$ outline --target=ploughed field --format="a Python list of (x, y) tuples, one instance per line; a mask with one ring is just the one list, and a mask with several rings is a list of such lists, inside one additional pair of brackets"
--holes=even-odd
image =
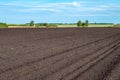
[(70, 28), (68, 29), (62, 28), (60, 29), (0, 29), (0, 80), (120, 80), (120, 28)]

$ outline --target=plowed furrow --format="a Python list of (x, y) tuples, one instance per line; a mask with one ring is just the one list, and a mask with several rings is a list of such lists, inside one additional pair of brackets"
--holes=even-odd
[[(87, 64), (92, 61), (91, 60), (85, 63), (85, 64), (83, 64), (83, 65), (80, 63), (80, 61), (78, 62), (78, 64), (75, 65), (74, 67), (72, 66), (70, 70), (69, 67), (67, 68), (68, 70), (65, 70), (64, 69), (61, 71), (60, 72), (58, 72), (58, 74), (55, 74), (60, 76), (57, 76), (56, 78), (59, 79), (61, 77), (61, 78), (66, 75), (67, 76), (75, 72), (74, 71), (77, 71), (79, 67), (79, 68), (85, 66)], [(97, 57), (97, 58), (100, 57), (100, 55), (103, 55), (103, 53), (96, 56), (95, 56), (95, 58)], [(79, 64), (79, 65), (81, 65), (81, 66), (76, 66), (77, 65)], [(78, 67), (78, 68), (75, 68), (75, 66)], [(87, 58), (90, 58), (91, 56), (90, 57), (89, 56)], [(92, 60), (96, 60), (94, 58)], [(52, 76), (55, 79), (53, 76), (55, 75)], [(87, 60), (87, 59), (84, 59)], [(62, 72), (62, 71), (64, 71)], [(67, 71), (65, 72), (65, 71)], [(67, 73), (65, 74), (65, 73)], [(60, 75), (61, 74), (61, 76)], [(62, 76), (62, 75), (64, 75)], [(108, 50), (107, 50), (108, 51)], [(104, 53), (105, 53), (105, 52)], [(84, 61), (84, 60), (83, 60)], [(73, 70), (74, 69), (74, 70)], [(71, 70), (72, 70), (72, 71)], [(70, 72), (71, 71), (71, 72)], [(61, 73), (60, 72), (61, 72)], [(52, 79), (51, 80), (52, 80)]]
[[(26, 79), (27, 79), (27, 77), (30, 77), (30, 75), (37, 75), (37, 74), (40, 75), (40, 77), (36, 78), (35, 79), (40, 79), (45, 76), (45, 75), (50, 74), (56, 71), (56, 68), (58, 69), (60, 65), (58, 66), (58, 65), (54, 65), (45, 69), (42, 69), (41, 71), (37, 71), (37, 72), (35, 72), (35, 74), (30, 74), (30, 75), (26, 76)], [(80, 65), (80, 63), (83, 64), (81, 65), (82, 66), (82, 65), (86, 65), (87, 63), (91, 62), (91, 60), (94, 60), (94, 58), (98, 58), (101, 55), (104, 54), (105, 55), (104, 53), (109, 50), (109, 47), (110, 49), (115, 46), (114, 45), (116, 45), (117, 43), (116, 44), (113, 44), (109, 46), (100, 52), (98, 52), (98, 54), (95, 55), (93, 55), (93, 57), (89, 57), (87, 59), (85, 59), (82, 61), (81, 62), (79, 62)], [(84, 63), (83, 61), (85, 61)], [(101, 54), (101, 53), (103, 53)], [(87, 59), (89, 59), (87, 60)], [(50, 71), (48, 72), (48, 71)], [(110, 47), (111, 47), (111, 48)], [(79, 67), (79, 66), (78, 66)], [(72, 69), (73, 70), (73, 69)], [(33, 78), (33, 77), (32, 78)], [(40, 77), (41, 77), (41, 78)], [(24, 79), (24, 78), (23, 78)], [(34, 79), (33, 80), (34, 80)]]
[[(111, 63), (113, 63), (117, 60), (115, 59), (114, 61), (115, 56), (119, 55), (120, 54), (113, 55), (113, 52), (119, 48), (119, 46), (115, 46), (111, 48), (108, 52), (108, 54), (107, 54), (103, 57), (101, 59), (97, 58), (96, 60), (93, 61), (95, 62), (89, 63), (90, 64), (86, 66), (88, 67), (83, 67), (83, 71), (82, 72), (78, 69), (77, 71), (65, 78), (63, 79), (68, 80), (100, 80), (104, 79), (100, 77), (104, 74), (104, 71), (105, 70), (110, 67), (108, 66), (111, 66)], [(99, 72), (99, 69), (96, 67), (100, 67), (101, 66), (100, 70), (102, 68), (103, 70), (101, 70)], [(107, 63), (104, 61), (109, 61)], [(98, 70), (98, 71), (96, 70), (97, 68)]]
[[(79, 49), (78, 50), (80, 50), (80, 52), (77, 52), (77, 54), (76, 53), (65, 53), (66, 54), (66, 56), (68, 56), (69, 54), (72, 54), (73, 58), (70, 58), (70, 57), (65, 57), (65, 55), (64, 55), (60, 57), (59, 55), (58, 57), (53, 57), (53, 58), (56, 58), (52, 60), (51, 58), (50, 60), (46, 60), (44, 63), (40, 62), (42, 67), (46, 67), (44, 66), (46, 64), (46, 66), (53, 65), (56, 61), (55, 61), (57, 59), (63, 60), (64, 63), (64, 59), (66, 59), (67, 60), (67, 62), (70, 61), (71, 63), (68, 64), (73, 64), (73, 62), (75, 62), (81, 58), (81, 59), (84, 58), (86, 56), (87, 57), (89, 55), (93, 53), (95, 53), (96, 50), (98, 50), (101, 49), (103, 47), (99, 48), (99, 46), (105, 45), (105, 44), (101, 44), (102, 43), (102, 41), (96, 42), (96, 43), (90, 44), (91, 46), (89, 48), (86, 48), (82, 50), (82, 49), (81, 50)], [(112, 41), (108, 41), (108, 39), (107, 39), (104, 42), (106, 41), (106, 44)], [(95, 48), (93, 49), (94, 52), (89, 53), (91, 49), (92, 50), (92, 48)], [(84, 54), (82, 53), (81, 55), (80, 52), (87, 52), (87, 53), (85, 53)], [(49, 65), (46, 64), (46, 61), (49, 63), (50, 63)], [(66, 58), (70, 58), (70, 60), (68, 60)], [(41, 69), (41, 67), (39, 66), (39, 69)], [(93, 45), (93, 44), (96, 44), (96, 46)], [(97, 45), (99, 49), (97, 49)], [(28, 74), (28, 73), (24, 73), (24, 74)], [(61, 64), (65, 66), (66, 64), (65, 65), (63, 64)], [(31, 72), (33, 72), (33, 70), (32, 71), (30, 70)], [(109, 39), (109, 40), (112, 40), (112, 39)], [(96, 49), (95, 51), (94, 51), (94, 49)], [(51, 62), (48, 62), (48, 61), (51, 61)], [(36, 64), (33, 64), (33, 65), (36, 65)], [(75, 54), (76, 56), (74, 57)], [(98, 43), (98, 44), (96, 44), (96, 43)], [(16, 71), (15, 69), (14, 71)], [(30, 66), (30, 65), (27, 65)], [(36, 68), (35, 69), (37, 70)], [(101, 43), (99, 44), (99, 43)], [(76, 57), (76, 56), (78, 56)], [(51, 62), (53, 62), (51, 63)], [(88, 51), (87, 51), (88, 50)], [(74, 52), (74, 51), (73, 51)], [(83, 56), (82, 56), (83, 55)], [(78, 58), (77, 58), (78, 57)], [(57, 60), (58, 61), (58, 60)], [(71, 61), (70, 60), (71, 60)], [(29, 72), (30, 73), (30, 72)], [(15, 75), (14, 76), (15, 76)]]
[(42, 58), (29, 62), (23, 63), (25, 64), (21, 64), (17, 66), (15, 66), (11, 68), (5, 69), (7, 70), (2, 70), (0, 73), (0, 74), (5, 72), (11, 70), (22, 67), (27, 65), (32, 64), (36, 62), (38, 62), (42, 60), (43, 60), (56, 56), (60, 55), (75, 49), (89, 45), (93, 43), (98, 42), (102, 40), (110, 38), (116, 36), (120, 35), (119, 34), (113, 35), (99, 40), (88, 43), (81, 46), (82, 45), (68, 49), (61, 52), (60, 52), (46, 56)]
[[(27, 65), (32, 64), (36, 62), (38, 62), (42, 60), (43, 60), (56, 56), (60, 55), (75, 49), (89, 45), (93, 43), (95, 43), (103, 40), (106, 39), (117, 36), (120, 34), (115, 34), (117, 35), (113, 35), (102, 39), (91, 42), (86, 44), (74, 47), (60, 52), (52, 54), (49, 55), (44, 57), (44, 56), (41, 58), (33, 61), (27, 62), (23, 64), (18, 65), (11, 68), (5, 69), (7, 70), (0, 71), (0, 74), (5, 72), (11, 70), (22, 67)], [(26, 55), (26, 57), (27, 57), (27, 56)]]
[[(82, 50), (80, 50), (81, 52), (79, 52), (74, 54), (74, 53), (69, 53), (66, 55), (66, 57), (64, 57), (65, 55), (63, 55), (63, 58), (61, 56), (59, 61), (57, 60), (57, 62), (54, 63), (52, 63), (48, 65), (43, 67), (43, 68), (46, 68), (49, 69), (48, 66), (57, 65), (61, 64), (59, 67), (56, 67), (56, 68), (59, 68), (58, 70), (56, 70), (56, 72), (54, 72), (55, 73), (61, 70), (61, 69), (63, 69), (75, 63), (75, 62), (78, 62), (79, 60), (82, 60), (84, 58), (88, 57), (88, 56), (95, 54), (97, 51), (101, 50), (107, 46), (109, 46), (111, 44), (117, 41), (117, 40), (110, 43), (104, 46), (102, 46), (102, 44), (101, 45), (102, 47), (99, 47), (97, 48), (97, 45), (101, 46), (99, 44), (96, 45), (96, 46), (93, 47), (92, 46), (86, 50), (83, 50), (87, 52), (85, 53), (82, 52)], [(42, 68), (37, 68), (34, 70), (25, 74), (23, 76), (27, 75), (33, 72), (38, 71), (38, 70), (42, 70)], [(92, 50), (92, 48), (95, 48), (96, 47), (96, 50), (95, 50), (94, 49)], [(89, 49), (91, 49), (90, 51)], [(67, 55), (69, 55), (68, 57)], [(81, 53), (83, 53), (81, 54)], [(71, 55), (71, 54), (73, 54)], [(61, 67), (61, 66), (63, 66)], [(109, 41), (108, 41), (109, 42)], [(107, 42), (106, 42), (107, 43)], [(56, 58), (57, 59), (57, 58)], [(62, 59), (61, 58), (62, 58)], [(53, 61), (54, 62), (54, 61)], [(44, 64), (43, 64), (44, 65)], [(60, 67), (60, 68), (59, 67)], [(47, 76), (47, 75), (46, 76)]]
[(102, 78), (104, 79), (102, 80), (120, 80), (120, 48), (113, 53), (118, 54), (119, 52), (119, 54), (117, 57), (116, 55), (116, 59), (119, 59), (110, 67), (111, 68), (107, 70)]

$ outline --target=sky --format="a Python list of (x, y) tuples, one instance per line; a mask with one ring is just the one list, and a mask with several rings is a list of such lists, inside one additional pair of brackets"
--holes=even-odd
[(13, 24), (14, 23), (20, 24), (23, 23), (27, 23), (33, 20), (37, 23), (47, 23), (45, 22), (52, 23), (75, 23), (79, 20), (83, 21), (88, 20), (92, 23), (98, 22), (96, 23), (120, 23), (120, 0), (0, 0), (0, 22), (4, 22)]

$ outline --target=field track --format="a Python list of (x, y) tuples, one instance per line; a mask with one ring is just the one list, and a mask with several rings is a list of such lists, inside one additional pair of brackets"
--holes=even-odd
[(57, 29), (53, 28), (49, 29), (21, 29), (14, 29), (10, 28), (12, 29), (0, 29), (0, 80), (120, 80), (120, 28), (63, 28)]

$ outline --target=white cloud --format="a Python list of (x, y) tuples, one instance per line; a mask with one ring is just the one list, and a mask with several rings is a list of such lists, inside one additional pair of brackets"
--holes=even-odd
[(78, 2), (73, 2), (73, 4), (72, 2), (73, 6), (80, 7), (82, 5)]

